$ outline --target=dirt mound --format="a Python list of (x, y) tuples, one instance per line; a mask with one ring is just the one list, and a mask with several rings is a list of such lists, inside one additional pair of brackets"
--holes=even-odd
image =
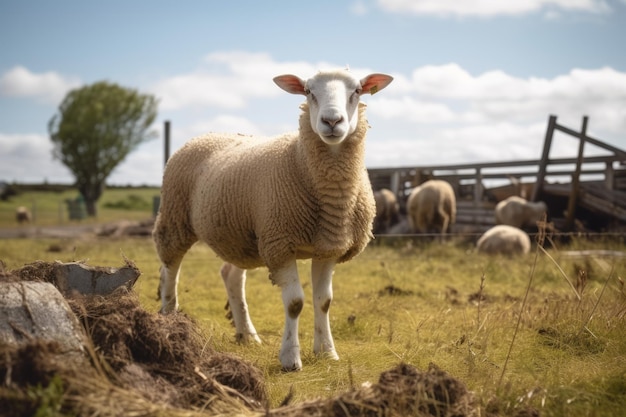
[[(183, 314), (161, 315), (144, 311), (132, 290), (122, 288), (106, 296), (72, 296), (67, 301), (88, 336), (89, 367), (59, 359), (57, 343), (31, 340), (17, 348), (0, 342), (0, 410), (10, 410), (11, 415), (33, 415), (42, 410), (44, 414), (91, 415), (109, 416), (130, 415), (155, 416), (159, 415), (180, 416), (234, 415), (251, 416), (469, 416), (478, 414), (471, 394), (462, 383), (433, 365), (424, 373), (405, 363), (381, 374), (378, 383), (352, 390), (335, 398), (269, 408), (262, 372), (245, 361), (234, 356), (214, 351), (207, 347), (206, 338), (191, 318)], [(0, 265), (0, 281), (32, 278), (49, 281), (46, 275), (50, 265), (38, 263), (29, 265), (22, 271), (6, 272)]]

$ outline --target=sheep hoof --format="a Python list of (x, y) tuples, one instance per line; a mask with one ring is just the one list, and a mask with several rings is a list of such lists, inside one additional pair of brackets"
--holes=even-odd
[(236, 333), (235, 337), (236, 343), (241, 344), (248, 344), (252, 342), (259, 344), (262, 344), (262, 342), (258, 335), (255, 333)]
[(168, 303), (168, 304), (162, 306), (160, 310), (159, 311), (160, 314), (165, 315), (169, 314), (170, 313), (177, 312), (178, 310), (178, 305), (176, 304), (172, 304)]
[(302, 363), (300, 357), (299, 346), (295, 346), (287, 349), (281, 350), (279, 357), (282, 367), (283, 371), (291, 372), (294, 371), (300, 371), (302, 368)]
[(287, 366), (283, 364), (282, 369), (285, 372), (298, 372), (302, 370), (302, 364), (299, 362)]
[(330, 360), (338, 361), (339, 360), (339, 356), (335, 350), (331, 350), (333, 351), (323, 352), (317, 353), (318, 357)]

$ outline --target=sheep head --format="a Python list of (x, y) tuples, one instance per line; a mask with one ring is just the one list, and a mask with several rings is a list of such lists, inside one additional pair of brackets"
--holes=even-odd
[(274, 82), (284, 90), (292, 94), (298, 94), (306, 96), (310, 111), (310, 120), (313, 131), (328, 145), (338, 145), (348, 136), (355, 131), (358, 121), (358, 106), (361, 94), (373, 94), (383, 89), (394, 79), (390, 76), (383, 74), (371, 74), (360, 80), (356, 78), (347, 70), (336, 70), (334, 71), (320, 72), (308, 80), (304, 80), (294, 75), (282, 75), (274, 78)]

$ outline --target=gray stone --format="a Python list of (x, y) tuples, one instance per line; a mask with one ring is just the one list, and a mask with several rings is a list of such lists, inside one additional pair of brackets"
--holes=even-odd
[(0, 340), (7, 345), (19, 347), (34, 341), (55, 341), (59, 343), (62, 354), (77, 354), (83, 357), (85, 337), (81, 326), (65, 299), (53, 285), (45, 282), (22, 281), (20, 282), (0, 282)]
[(120, 268), (104, 267), (93, 267), (80, 262), (73, 263), (57, 263), (54, 268), (55, 278), (55, 283), (61, 292), (65, 294), (71, 294), (72, 291), (77, 291), (83, 294), (91, 294), (106, 295), (121, 287), (131, 288), (139, 277), (140, 272), (136, 267), (129, 265)]

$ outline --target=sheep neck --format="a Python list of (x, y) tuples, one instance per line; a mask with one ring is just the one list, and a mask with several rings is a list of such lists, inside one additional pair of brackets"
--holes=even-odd
[(370, 228), (374, 213), (374, 202), (364, 162), (365, 136), (368, 126), (365, 117), (365, 105), (360, 105), (358, 112), (359, 121), (356, 130), (337, 147), (331, 148), (320, 139), (311, 127), (308, 110), (305, 105), (300, 120), (300, 137), (296, 144), (299, 161), (300, 176), (305, 187), (310, 190), (316, 208), (315, 233), (312, 237), (312, 256), (318, 258), (334, 258), (341, 262), (349, 259), (361, 250), (363, 241), (369, 241), (369, 235), (364, 232)]
[(359, 189), (362, 183), (356, 179), (366, 174), (364, 159), (365, 155), (365, 138), (368, 126), (365, 114), (366, 104), (359, 103), (358, 114), (358, 123), (355, 131), (351, 134), (340, 144), (336, 146), (330, 146), (324, 143), (313, 130), (310, 121), (308, 105), (304, 103), (301, 107), (302, 111), (299, 122), (299, 132), (298, 151), (300, 155), (300, 160), (306, 161), (302, 166), (306, 172), (304, 176), (310, 176), (312, 180), (312, 185), (320, 195), (328, 195), (333, 198), (327, 202), (334, 202), (338, 205), (345, 205), (346, 201), (355, 198), (355, 190)]

